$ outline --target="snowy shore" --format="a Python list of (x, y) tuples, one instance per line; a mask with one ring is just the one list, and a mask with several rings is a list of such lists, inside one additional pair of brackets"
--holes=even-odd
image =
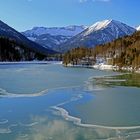
[(140, 73), (140, 68), (138, 69), (134, 69), (131, 67), (125, 67), (119, 68), (119, 66), (108, 65), (103, 63), (99, 63), (101, 64), (89, 65), (76, 65), (68, 64), (67, 67), (80, 67), (87, 68), (91, 68), (99, 70), (108, 70), (119, 71), (119, 70), (131, 72)]
[(67, 67), (79, 67), (92, 68), (100, 70), (118, 70), (118, 67), (110, 65), (102, 64), (88, 65), (76, 65), (68, 64)]

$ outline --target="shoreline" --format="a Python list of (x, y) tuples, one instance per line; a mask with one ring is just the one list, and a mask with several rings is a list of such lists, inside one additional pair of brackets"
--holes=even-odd
[(6, 61), (8, 62), (4, 61), (2, 62), (0, 62), (0, 65), (14, 65), (27, 64), (62, 64), (62, 61), (13, 61), (15, 62)]
[(0, 95), (1, 93), (0, 97), (7, 98), (24, 98), (29, 97), (27, 98), (42, 96), (48, 93), (48, 89), (43, 90), (38, 92), (32, 93), (12, 93), (7, 91), (7, 90), (0, 88)]
[(140, 73), (140, 68), (136, 70), (135, 70), (131, 67), (124, 67), (120, 68), (117, 66), (109, 65), (101, 63), (102, 64), (88, 65), (80, 65), (66, 64), (68, 65), (63, 64), (63, 66), (68, 67), (75, 67), (79, 68), (77, 67), (82, 68), (88, 68), (98, 70), (100, 70), (105, 71), (103, 70), (110, 71), (124, 71), (131, 72), (132, 74), (132, 72), (136, 73)]

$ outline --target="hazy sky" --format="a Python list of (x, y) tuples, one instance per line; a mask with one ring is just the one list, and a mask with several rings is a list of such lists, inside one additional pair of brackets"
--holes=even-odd
[(31, 28), (34, 26), (44, 26), (48, 27), (57, 26), (78, 25), (90, 25), (97, 21), (107, 19), (113, 19), (121, 21), (127, 23), (128, 25), (135, 26), (140, 25), (140, 0), (0, 0), (0, 20), (4, 21), (4, 22), (13, 27), (19, 31), (23, 31)]

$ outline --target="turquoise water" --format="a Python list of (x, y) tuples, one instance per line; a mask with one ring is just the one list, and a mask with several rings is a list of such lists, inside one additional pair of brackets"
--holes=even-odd
[(101, 71), (84, 68), (66, 68), (61, 65), (53, 64), (31, 64), (25, 65), (0, 65), (0, 140), (72, 140), (84, 140), (111, 139), (115, 140), (122, 139), (126, 139), (131, 140), (140, 138), (140, 90), (138, 85), (139, 81), (139, 76), (134, 76), (118, 75), (119, 73), (108, 71)]

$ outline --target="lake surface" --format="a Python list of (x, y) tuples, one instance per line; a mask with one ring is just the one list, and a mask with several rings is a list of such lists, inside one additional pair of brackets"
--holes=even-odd
[(102, 71), (84, 68), (66, 68), (61, 65), (57, 64), (17, 64), (15, 65), (0, 65), (0, 140), (95, 140), (101, 139), (116, 140), (133, 140), (140, 138), (140, 76), (136, 74), (122, 74), (110, 71)]

